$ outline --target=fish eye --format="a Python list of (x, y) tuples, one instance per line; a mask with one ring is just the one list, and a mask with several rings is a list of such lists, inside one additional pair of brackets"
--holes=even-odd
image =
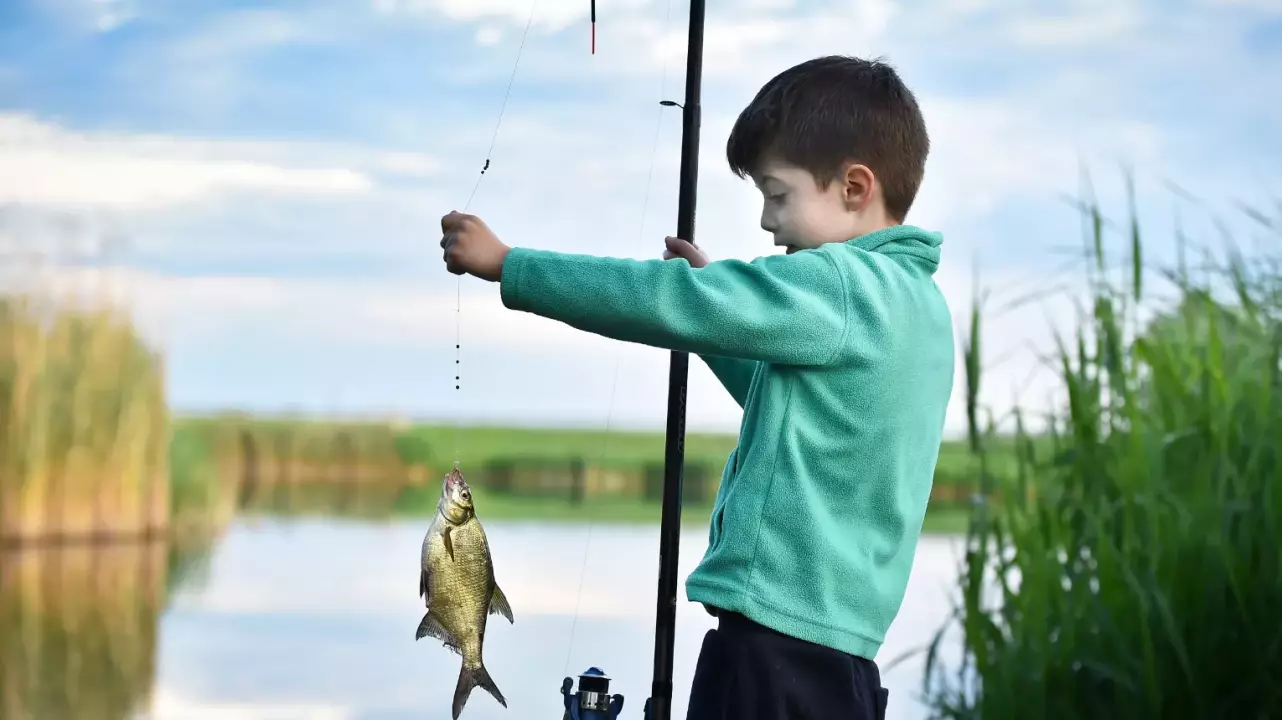
[(465, 490), (461, 492), (461, 497), (466, 500), (467, 500), (471, 498), (470, 493), (469, 491)]

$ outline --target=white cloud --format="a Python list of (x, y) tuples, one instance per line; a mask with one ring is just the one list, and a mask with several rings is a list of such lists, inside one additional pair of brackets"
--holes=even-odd
[(1077, 7), (1067, 13), (1041, 14), (1017, 17), (1009, 21), (1008, 30), (1015, 41), (1027, 45), (1043, 47), (1078, 47), (1115, 41), (1140, 27), (1143, 18), (1137, 7), (1115, 0), (1103, 0), (1099, 2), (1079, 2)]
[(123, 26), (136, 18), (139, 12), (137, 0), (38, 0), (38, 6), (52, 13), (65, 27), (91, 33), (110, 32)]
[(429, 178), (437, 175), (440, 171), (442, 166), (439, 160), (433, 157), (421, 154), (408, 152), (389, 152), (374, 155), (370, 160), (373, 166), (391, 173), (409, 177), (422, 178)]
[(170, 47), (175, 58), (190, 62), (214, 62), (230, 60), (249, 51), (297, 43), (321, 41), (335, 38), (331, 32), (322, 32), (319, 26), (307, 23), (299, 14), (267, 8), (234, 10), (215, 17), (192, 34), (183, 37)]
[(96, 25), (99, 30), (105, 32), (113, 30), (123, 25), (136, 17), (136, 12), (129, 0), (91, 0), (91, 5), (96, 8)]
[(22, 115), (0, 115), (0, 201), (27, 204), (101, 205), (128, 208), (155, 208), (237, 190), (295, 193), (349, 193), (369, 191), (372, 183), (366, 176), (345, 168), (288, 168), (260, 162), (210, 157), (217, 147), (208, 143), (189, 143), (177, 138), (78, 133)]
[(504, 40), (504, 33), (502, 28), (494, 25), (487, 25), (479, 28), (476, 33), (476, 41), (478, 45), (487, 46), (493, 46), (498, 44)]
[(0, 202), (39, 205), (101, 206), (123, 210), (149, 210), (242, 192), (329, 196), (363, 195), (376, 188), (372, 173), (387, 173), (417, 179), (435, 176), (441, 165), (435, 158), (416, 153), (300, 143), (238, 142), (112, 132), (77, 132), (25, 114), (0, 114)]
[[(712, 4), (705, 23), (702, 63), (702, 77), (726, 86), (757, 86), (789, 65), (823, 54), (860, 54), (884, 45), (901, 9), (886, 0), (874, 0), (813, 10), (799, 10), (790, 2), (763, 0), (753, 3), (737, 3), (724, 9)], [(665, 69), (679, 82), (685, 69), (689, 24), (682, 5), (673, 6), (671, 15), (647, 5), (632, 12), (614, 10), (608, 25), (599, 29), (599, 48), (608, 49), (601, 58), (593, 60), (593, 71), (625, 76), (656, 74)], [(555, 67), (558, 73), (574, 72), (568, 64)]]
[[(535, 27), (548, 32), (556, 32), (580, 20), (586, 25), (590, 9), (587, 2), (567, 2), (561, 0), (449, 0), (374, 0), (373, 6), (377, 11), (388, 14), (422, 15), (429, 14), (455, 21), (467, 22), (499, 20), (523, 25), (528, 21)], [(639, 0), (624, 0), (620, 6), (636, 6)], [(640, 0), (643, 5), (648, 0)]]
[(1045, 200), (1074, 189), (1081, 162), (1100, 158), (1124, 157), (1140, 168), (1148, 168), (1162, 159), (1166, 144), (1161, 128), (1144, 123), (1103, 121), (1077, 128), (1027, 108), (1007, 102), (926, 96), (919, 97), (932, 139), (932, 150), (921, 192), (913, 210), (914, 222), (936, 227), (985, 216), (1000, 203), (1018, 197), (1032, 201)]
[(1201, 0), (1201, 4), (1206, 5), (1233, 6), (1242, 7), (1268, 13), (1282, 13), (1282, 0)]

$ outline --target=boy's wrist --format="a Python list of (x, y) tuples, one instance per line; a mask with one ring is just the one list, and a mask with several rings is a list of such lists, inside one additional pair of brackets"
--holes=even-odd
[(496, 282), (502, 283), (504, 269), (507, 259), (512, 249), (510, 246), (503, 245), (499, 253), (497, 265), (498, 269), (493, 280)]
[(519, 288), (521, 271), (519, 259), (521, 255), (520, 248), (507, 247), (502, 251), (497, 280), (500, 287), (500, 298), (504, 306), (510, 309), (526, 309), (519, 298), (520, 292)]

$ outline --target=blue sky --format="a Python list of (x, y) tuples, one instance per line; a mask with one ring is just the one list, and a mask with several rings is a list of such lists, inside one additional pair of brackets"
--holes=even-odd
[[(116, 285), (169, 357), (170, 395), (176, 407), (390, 413), (475, 420), (662, 426), (667, 363), (664, 352), (612, 343), (500, 307), (496, 285), (462, 281), (463, 391), (452, 390), (456, 283), (439, 261), (439, 217), (464, 203), (485, 155), (531, 5), (529, 0), (367, 0), (265, 3), (159, 0), (17, 0), (0, 5), (0, 189), (6, 242), (48, 252), (66, 247), (67, 217), (89, 234), (121, 239), (110, 258)], [(1078, 277), (1054, 274), (1080, 236), (1080, 223), (1060, 196), (1077, 191), (1080, 160), (1088, 164), (1110, 210), (1122, 211), (1118, 162), (1134, 165), (1156, 257), (1168, 256), (1173, 197), (1162, 183), (1177, 182), (1208, 208), (1282, 195), (1276, 161), (1282, 154), (1282, 94), (1282, 4), (1275, 0), (1064, 0), (1052, 4), (959, 0), (827, 2), (746, 0), (713, 4), (708, 17), (698, 239), (715, 256), (749, 258), (774, 251), (757, 224), (760, 199), (750, 184), (729, 174), (722, 154), (729, 124), (763, 81), (793, 63), (828, 52), (887, 57), (919, 94), (935, 146), (911, 221), (946, 233), (940, 281), (959, 321), (966, 313), (972, 262), (978, 257), (986, 284), (1007, 297)], [(675, 223), (680, 116), (657, 105), (682, 93), (687, 4), (662, 0), (599, 0), (598, 55), (588, 54), (588, 1), (539, 1), (488, 174), (472, 205), (511, 245), (656, 258)], [(1053, 301), (990, 322), (989, 401), (1000, 408), (1037, 368), (1027, 344), (1045, 345), (1049, 324), (1069, 319), (1069, 303)], [(739, 411), (700, 363), (692, 363), (691, 426), (735, 428)], [(58, 282), (84, 282), (88, 273), (63, 254)], [(1024, 401), (1036, 405), (1052, 387), (1044, 377), (1028, 386)], [(1206, 210), (1189, 205), (1183, 217), (1197, 232)], [(963, 422), (959, 395), (948, 425)]]

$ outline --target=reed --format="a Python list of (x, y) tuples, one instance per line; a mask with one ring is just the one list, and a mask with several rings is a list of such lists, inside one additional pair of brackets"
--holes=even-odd
[(167, 473), (168, 420), (162, 360), (143, 343), (127, 313), (99, 298), (87, 303), (59, 297), (49, 291), (0, 295), (0, 544), (145, 535), (166, 529), (169, 505)]
[[(1247, 259), (1235, 249), (1195, 271), (1187, 263), (1188, 240), (1179, 233), (1180, 262), (1156, 275), (1171, 297), (1155, 300), (1144, 261), (1145, 239), (1131, 193), (1130, 216), (1121, 226), (1126, 246), (1122, 279), (1109, 270), (1109, 223), (1094, 200), (1084, 202), (1089, 231), (1088, 292), (1075, 336), (1060, 343), (1054, 358), (1065, 406), (1050, 418), (1043, 446), (1033, 446), (1023, 413), (1013, 413), (1019, 481), (1038, 492), (1009, 494), (999, 502), (984, 496), (971, 517), (953, 615), (927, 652), (923, 695), (934, 716), (950, 718), (1025, 718), (1274, 717), (1282, 706), (1282, 625), (1275, 620), (1282, 603), (1282, 365), (1282, 266), (1266, 256)], [(966, 341), (972, 450), (982, 467), (988, 439), (1004, 419), (989, 421), (978, 402), (980, 325), (985, 313), (977, 301)], [(1282, 225), (1262, 212), (1247, 215), (1272, 242)], [(960, 641), (960, 657), (950, 665), (944, 655), (954, 632)]]

